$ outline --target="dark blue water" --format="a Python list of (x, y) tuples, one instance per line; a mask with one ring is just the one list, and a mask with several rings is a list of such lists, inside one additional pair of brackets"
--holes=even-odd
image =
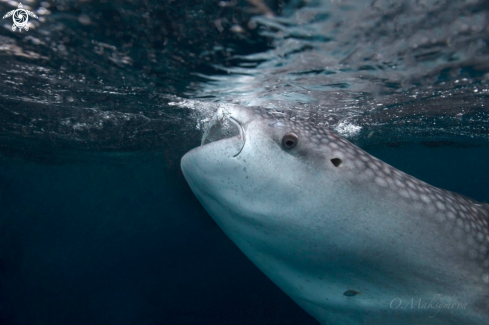
[(3, 160), (0, 168), (2, 223), (1, 248), (2, 324), (233, 324), (237, 323), (292, 324), (312, 322), (308, 316), (252, 265), (207, 215), (186, 185), (177, 166), (167, 166), (162, 153), (141, 154), (136, 157), (112, 157), (112, 161), (52, 166)]
[[(2, 20), (0, 38), (0, 324), (318, 324), (260, 272), (221, 231), (196, 200), (180, 173), (179, 160), (185, 152), (199, 145), (205, 123), (215, 109), (222, 105), (260, 105), (278, 112), (309, 119), (330, 128), (390, 164), (427, 182), (489, 203), (489, 87), (487, 1), (266, 1), (268, 9), (243, 1), (119, 1), (32, 1), (23, 3), (38, 14), (29, 31), (11, 32), (12, 20)], [(0, 15), (18, 7), (16, 2), (1, 1)]]

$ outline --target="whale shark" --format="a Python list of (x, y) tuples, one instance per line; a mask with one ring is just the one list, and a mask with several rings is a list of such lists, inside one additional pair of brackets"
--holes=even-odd
[(294, 118), (258, 107), (229, 106), (218, 110), (208, 124), (201, 145), (185, 154), (180, 162), (183, 174), (194, 194), (223, 231), (257, 267), (300, 306), (322, 324), (356, 325), (361, 324), (389, 325), (394, 324), (457, 324), (489, 324), (489, 205), (443, 189), (432, 186), (383, 162), (326, 128), (306, 119)]

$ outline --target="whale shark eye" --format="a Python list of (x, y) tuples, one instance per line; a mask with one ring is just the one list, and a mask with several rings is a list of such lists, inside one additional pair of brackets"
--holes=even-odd
[(297, 145), (298, 141), (299, 140), (297, 135), (293, 133), (288, 133), (284, 135), (282, 139), (282, 145), (284, 149), (291, 149), (295, 147)]

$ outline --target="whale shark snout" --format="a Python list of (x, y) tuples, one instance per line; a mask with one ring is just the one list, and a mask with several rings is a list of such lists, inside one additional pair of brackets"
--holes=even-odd
[[(335, 134), (310, 122), (271, 115), (261, 108), (232, 107), (216, 113), (209, 126), (215, 128), (204, 135), (203, 145), (188, 152), (182, 159), (181, 166), (185, 177), (196, 196), (212, 217), (240, 249), (276, 284), (322, 324), (486, 324), (489, 317), (489, 206), (451, 192), (434, 187), (400, 171), (376, 158)], [(218, 131), (227, 120), (233, 121), (236, 130), (225, 137), (226, 132)], [(353, 295), (346, 292), (362, 293)]]

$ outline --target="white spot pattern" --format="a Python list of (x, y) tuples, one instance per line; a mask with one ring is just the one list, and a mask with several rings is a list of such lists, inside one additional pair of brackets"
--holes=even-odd
[[(341, 158), (345, 163), (340, 168), (352, 168), (353, 175), (369, 180), (381, 189), (396, 193), (403, 199), (409, 201), (410, 205), (417, 206), (431, 213), (431, 217), (427, 222), (439, 223), (442, 230), (446, 232), (446, 236), (450, 236), (458, 241), (457, 247), (473, 260), (477, 260), (480, 266), (485, 269), (481, 279), (489, 285), (489, 205), (480, 203), (460, 195), (434, 187), (396, 169), (374, 157), (333, 133), (308, 121), (297, 120), (293, 121), (285, 118), (281, 122), (302, 138), (318, 146), (325, 147), (323, 151), (331, 155), (326, 157), (328, 161), (333, 158)], [(264, 109), (256, 108), (257, 112), (265, 118), (270, 118)]]

